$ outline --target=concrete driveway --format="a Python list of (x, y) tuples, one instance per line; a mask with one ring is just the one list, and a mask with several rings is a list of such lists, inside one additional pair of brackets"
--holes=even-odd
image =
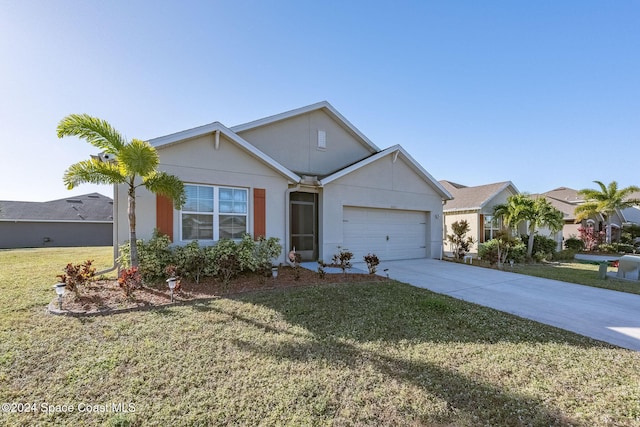
[[(382, 262), (379, 267), (379, 274), (384, 275), (383, 269), (387, 268), (391, 278), (416, 286), (523, 317), (571, 331), (629, 349), (640, 351), (640, 295), (624, 293), (502, 271), (443, 261), (426, 259)], [(354, 265), (366, 271), (366, 266)]]

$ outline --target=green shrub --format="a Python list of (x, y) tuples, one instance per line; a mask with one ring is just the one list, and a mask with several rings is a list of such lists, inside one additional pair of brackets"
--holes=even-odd
[(260, 236), (255, 244), (254, 255), (255, 262), (257, 266), (257, 270), (261, 273), (266, 274), (270, 273), (271, 268), (274, 262), (282, 253), (282, 245), (279, 244), (279, 239), (273, 237), (267, 238)]
[(567, 249), (557, 252), (553, 255), (553, 260), (558, 261), (570, 261), (574, 260), (576, 253), (576, 251), (571, 249)]
[(576, 252), (579, 252), (584, 250), (585, 246), (584, 242), (576, 237), (571, 237), (567, 239), (566, 239), (564, 244), (565, 248), (565, 249), (572, 250)]
[(598, 246), (598, 250), (599, 252), (615, 254), (618, 253), (618, 244), (614, 243), (610, 244), (603, 243)]
[(617, 246), (617, 251), (620, 253), (634, 253), (634, 246), (630, 244), (620, 243), (618, 243)]
[(488, 261), (491, 265), (495, 265), (498, 261), (498, 250), (500, 245), (500, 254), (502, 263), (512, 260), (517, 263), (520, 263), (524, 261), (526, 256), (526, 245), (516, 238), (511, 241), (506, 243), (497, 239), (493, 239), (479, 245), (479, 249), (478, 254), (481, 259)]
[(241, 264), (238, 255), (238, 246), (233, 240), (227, 239), (220, 239), (214, 246), (208, 247), (206, 251), (207, 268), (206, 272), (220, 279), (224, 286), (227, 287), (231, 279), (241, 272)]
[(557, 242), (553, 239), (544, 236), (538, 235), (534, 236), (533, 252), (533, 256), (537, 261), (541, 261), (544, 259), (551, 260), (556, 252), (557, 250)]
[[(183, 277), (187, 277), (193, 279), (197, 283), (199, 283), (200, 279), (204, 274), (207, 260), (204, 248), (200, 247), (198, 240), (189, 243), (184, 246), (178, 246), (173, 249), (173, 259), (175, 263), (177, 274)], [(166, 265), (162, 272), (166, 275), (167, 266)]]
[[(151, 282), (160, 280), (164, 278), (164, 271), (167, 266), (171, 264), (175, 264), (173, 251), (170, 246), (171, 244), (169, 237), (154, 230), (152, 238), (147, 241), (141, 240), (137, 240), (137, 244), (139, 259), (139, 264), (138, 271), (143, 280), (147, 282)], [(117, 261), (122, 267), (126, 268), (130, 267), (130, 244), (127, 242), (119, 247), (120, 252), (120, 256)]]

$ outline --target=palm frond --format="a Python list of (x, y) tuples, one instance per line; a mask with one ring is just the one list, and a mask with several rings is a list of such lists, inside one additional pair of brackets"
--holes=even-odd
[(153, 173), (156, 169), (159, 163), (159, 157), (155, 148), (151, 146), (148, 142), (136, 139), (134, 139), (121, 149), (118, 154), (118, 163), (123, 175), (144, 177)]
[(113, 164), (100, 162), (99, 160), (91, 159), (72, 164), (65, 172), (63, 178), (64, 183), (68, 189), (72, 189), (83, 183), (100, 184), (118, 184), (126, 182), (126, 177), (121, 174), (117, 166)]
[(117, 154), (126, 145), (126, 141), (122, 135), (106, 121), (86, 114), (71, 114), (62, 119), (57, 126), (57, 136), (60, 138), (67, 136), (76, 136), (87, 141), (92, 145), (104, 151), (113, 154)]
[(143, 186), (152, 192), (158, 194), (168, 197), (173, 201), (175, 207), (180, 210), (186, 201), (186, 195), (183, 182), (178, 177), (162, 172), (157, 171), (144, 177)]

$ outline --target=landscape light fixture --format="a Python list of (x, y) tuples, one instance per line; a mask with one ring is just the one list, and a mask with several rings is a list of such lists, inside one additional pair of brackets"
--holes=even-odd
[(174, 301), (174, 290), (176, 286), (177, 280), (175, 277), (172, 277), (166, 280), (166, 281), (170, 290), (171, 300), (172, 304)]
[(53, 286), (53, 287), (55, 291), (58, 296), (59, 309), (62, 310), (62, 299), (66, 289), (66, 284), (64, 283), (58, 283), (54, 285)]
[(277, 267), (272, 267), (271, 272), (272, 270), (272, 276), (274, 280), (277, 278), (278, 274), (278, 267), (276, 266)]

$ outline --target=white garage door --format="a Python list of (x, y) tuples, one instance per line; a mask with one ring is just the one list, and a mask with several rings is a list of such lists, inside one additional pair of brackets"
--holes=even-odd
[(422, 258), (427, 256), (426, 246), (427, 242), (427, 212), (386, 209), (381, 209), (354, 207), (343, 207), (343, 246), (354, 253), (354, 260), (362, 262), (362, 257), (368, 253), (375, 253), (382, 261), (387, 260)]

